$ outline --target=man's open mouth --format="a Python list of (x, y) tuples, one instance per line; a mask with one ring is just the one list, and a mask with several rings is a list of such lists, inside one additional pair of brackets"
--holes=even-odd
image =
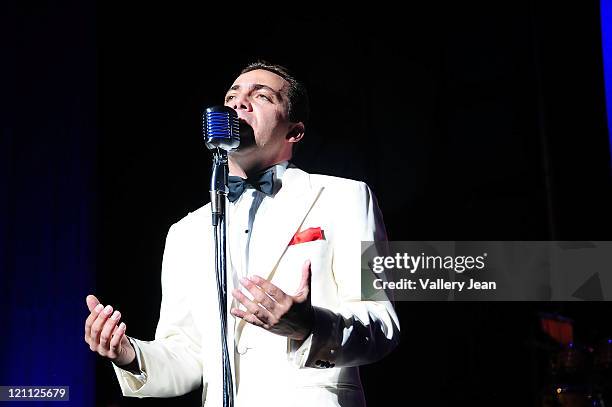
[(246, 121), (240, 118), (239, 123), (240, 147), (245, 147), (254, 144), (255, 142), (254, 130)]

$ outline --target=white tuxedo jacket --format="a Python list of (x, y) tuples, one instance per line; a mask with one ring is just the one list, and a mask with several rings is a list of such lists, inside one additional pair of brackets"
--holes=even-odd
[[(271, 333), (232, 316), (229, 312), (233, 298), (230, 293), (238, 283), (228, 275), (228, 345), (233, 372), (236, 407), (253, 406), (364, 406), (365, 402), (357, 366), (377, 361), (390, 352), (399, 342), (399, 321), (390, 301), (361, 301), (361, 241), (386, 239), (382, 218), (374, 197), (365, 183), (340, 178), (310, 174), (290, 166), (282, 176), (282, 186), (269, 206), (278, 219), (266, 229), (265, 239), (258, 239), (255, 247), (250, 246), (250, 271), (268, 279), (290, 295), (298, 289), (303, 261), (311, 259), (311, 300), (315, 310), (315, 324), (312, 334), (305, 341), (296, 341)], [(171, 226), (167, 237), (162, 268), (162, 300), (155, 340), (145, 341), (132, 338), (147, 379), (138, 381), (134, 375), (114, 366), (124, 396), (143, 397), (171, 397), (185, 394), (203, 385), (203, 406), (222, 406), (222, 379), (220, 325), (214, 266), (210, 203)], [(311, 227), (322, 227), (325, 239), (288, 246), (295, 233)]]

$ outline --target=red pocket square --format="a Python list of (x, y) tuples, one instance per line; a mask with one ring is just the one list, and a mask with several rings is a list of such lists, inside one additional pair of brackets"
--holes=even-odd
[(314, 227), (302, 231), (295, 234), (289, 244), (289, 246), (307, 242), (319, 240), (323, 240), (324, 238), (323, 230), (319, 227)]

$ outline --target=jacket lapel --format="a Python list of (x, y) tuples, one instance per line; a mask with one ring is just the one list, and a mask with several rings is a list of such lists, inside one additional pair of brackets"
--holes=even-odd
[[(283, 177), (283, 186), (274, 198), (268, 210), (269, 221), (274, 216), (273, 224), (265, 225), (265, 232), (257, 238), (258, 245), (250, 247), (251, 253), (257, 253), (256, 257), (251, 255), (251, 261), (249, 266), (250, 274), (256, 274), (268, 280), (272, 278), (281, 259), (288, 247), (289, 243), (293, 236), (299, 229), (320, 195), (322, 187), (312, 188), (308, 174), (296, 168), (288, 167)], [(243, 320), (239, 320), (236, 327), (236, 344), (238, 344), (247, 323)]]

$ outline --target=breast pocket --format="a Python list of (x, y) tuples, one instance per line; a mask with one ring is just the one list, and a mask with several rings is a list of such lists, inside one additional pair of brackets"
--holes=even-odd
[(330, 246), (327, 240), (317, 240), (289, 246), (280, 261), (272, 282), (280, 288), (287, 294), (294, 295), (299, 288), (302, 276), (302, 268), (306, 260), (310, 260), (313, 284), (315, 280), (318, 280), (320, 275), (330, 273), (330, 261), (331, 257), (330, 250)]

